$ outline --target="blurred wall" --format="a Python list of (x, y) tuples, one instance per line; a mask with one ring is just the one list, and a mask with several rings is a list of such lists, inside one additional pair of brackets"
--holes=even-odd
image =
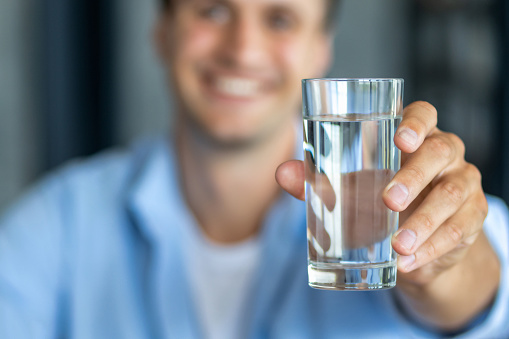
[[(87, 155), (110, 145), (124, 145), (138, 136), (166, 129), (171, 123), (171, 98), (164, 74), (152, 49), (151, 34), (152, 24), (157, 14), (157, 0), (103, 0), (99, 2), (56, 0), (5, 0), (0, 4), (0, 208), (4, 207), (25, 187), (44, 172), (53, 168), (70, 157)], [(391, 0), (343, 0), (338, 20), (334, 62), (329, 76), (344, 77), (405, 77), (405, 104), (417, 99), (429, 100), (439, 108), (442, 128), (458, 132), (473, 151), (466, 155), (487, 173), (493, 173), (494, 179), (487, 187), (488, 191), (500, 194), (498, 178), (505, 174), (502, 164), (491, 159), (507, 155), (507, 149), (486, 149), (492, 142), (480, 147), (471, 147), (478, 139), (475, 127), (483, 123), (483, 133), (500, 139), (502, 108), (491, 94), (501, 90), (496, 78), (497, 70), (501, 67), (499, 51), (496, 47), (499, 39), (497, 23), (503, 18), (492, 18), (493, 12), (504, 0), (425, 1)], [(476, 111), (487, 119), (475, 120)], [(487, 81), (486, 70), (492, 75)]]
[(4, 206), (9, 200), (17, 196), (27, 183), (31, 182), (43, 168), (41, 159), (42, 155), (40, 127), (42, 123), (38, 114), (38, 99), (37, 90), (38, 72), (36, 60), (41, 38), (37, 29), (39, 15), (37, 2), (30, 0), (5, 0), (0, 2), (0, 207)]
[(501, 160), (507, 156), (508, 150), (503, 144), (506, 109), (502, 103), (501, 92), (503, 85), (500, 81), (503, 68), (507, 61), (502, 55), (504, 33), (502, 25), (506, 20), (503, 15), (503, 5), (507, 6), (507, 1), (487, 0), (459, 0), (443, 1), (434, 0), (430, 1), (419, 1), (414, 14), (415, 23), (413, 67), (416, 86), (416, 93), (432, 102), (439, 109), (438, 124), (443, 130), (455, 132), (464, 142), (467, 150), (466, 159), (479, 167), (483, 175), (483, 185), (488, 192), (507, 197), (501, 180), (508, 177)]
[(125, 143), (137, 136), (164, 129), (170, 125), (171, 106), (170, 90), (167, 85), (165, 71), (160, 65), (154, 53), (152, 42), (152, 27), (158, 12), (158, 0), (143, 1), (131, 0), (124, 1), (118, 0), (122, 2), (116, 5), (118, 12), (116, 34), (116, 55), (115, 70), (117, 87), (116, 104), (116, 137), (117, 141)]

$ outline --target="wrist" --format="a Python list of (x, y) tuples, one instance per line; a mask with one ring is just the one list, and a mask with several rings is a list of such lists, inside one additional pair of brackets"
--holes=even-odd
[[(425, 280), (411, 280), (411, 275), (405, 274), (398, 278), (398, 284), (395, 293), (402, 310), (412, 319), (428, 328), (443, 332), (455, 332), (466, 327), (489, 307), (495, 296), (499, 284), (500, 266), (497, 257), (483, 233), (481, 233), (477, 240), (468, 250), (463, 258), (453, 266), (435, 276), (424, 271), (434, 266), (422, 267), (420, 272), (413, 272), (409, 274), (428, 274), (429, 278)], [(418, 284), (412, 281), (422, 281)]]

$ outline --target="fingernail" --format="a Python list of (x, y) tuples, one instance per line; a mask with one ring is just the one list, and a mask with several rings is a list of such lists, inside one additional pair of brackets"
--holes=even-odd
[(398, 263), (398, 267), (402, 268), (403, 269), (407, 269), (411, 267), (414, 264), (415, 260), (415, 256), (413, 253), (412, 255), (406, 256), (399, 256)]
[(405, 142), (412, 146), (414, 146), (417, 144), (418, 140), (418, 136), (416, 132), (408, 128), (403, 128), (398, 134)]
[(406, 229), (400, 230), (396, 237), (397, 242), (403, 247), (408, 250), (411, 250), (416, 241), (416, 235), (414, 231)]
[(398, 204), (398, 205), (403, 206), (406, 201), (408, 197), (409, 192), (405, 185), (404, 185), (397, 183), (391, 187), (387, 193), (388, 197), (393, 201)]

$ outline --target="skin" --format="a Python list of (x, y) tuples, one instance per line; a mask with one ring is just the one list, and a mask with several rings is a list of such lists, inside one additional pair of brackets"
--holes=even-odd
[[(320, 76), (326, 72), (331, 56), (331, 36), (324, 30), (322, 22), (325, 11), (325, 1), (291, 0), (226, 0), (183, 0), (176, 3), (174, 12), (162, 12), (154, 28), (155, 46), (176, 92), (178, 100), (175, 124), (175, 134), (183, 193), (202, 230), (210, 240), (221, 243), (235, 243), (257, 235), (266, 212), (281, 193), (281, 187), (300, 199), (304, 199), (304, 167), (301, 161), (286, 161), (293, 158), (300, 100), (300, 79)], [(417, 102), (407, 107), (394, 141), (404, 154), (402, 167), (383, 192), (383, 202), (390, 208), (401, 213), (400, 229), (393, 238), (393, 248), (400, 254), (397, 296), (412, 318), (442, 330), (457, 330), (489, 305), (497, 289), (500, 269), (497, 258), (481, 230), (487, 207), (477, 168), (465, 162), (463, 143), (455, 136), (436, 129), (436, 111), (429, 103)], [(404, 246), (403, 238), (416, 240), (412, 246)]]

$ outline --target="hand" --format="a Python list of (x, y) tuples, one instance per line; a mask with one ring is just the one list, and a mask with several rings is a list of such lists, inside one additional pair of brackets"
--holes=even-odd
[[(430, 326), (446, 330), (457, 330), (490, 304), (495, 294), (499, 283), (500, 265), (494, 252), (482, 231), (483, 222), (487, 214), (487, 202), (481, 186), (481, 176), (476, 167), (466, 162), (464, 158), (464, 145), (457, 136), (440, 131), (436, 126), (437, 112), (433, 106), (425, 102), (416, 102), (405, 108), (403, 118), (394, 138), (395, 144), (402, 152), (402, 166), (383, 191), (382, 198), (386, 206), (400, 212), (400, 226), (392, 240), (393, 249), (400, 255), (398, 262), (398, 291), (403, 305), (416, 319)], [(276, 179), (281, 187), (297, 198), (304, 200), (304, 162), (292, 160), (280, 165), (276, 172)]]
[(398, 277), (402, 282), (406, 280), (419, 284), (425, 284), (437, 277), (440, 273), (456, 264), (463, 258), (482, 230), (483, 222), (487, 214), (487, 203), (481, 185), (481, 176), (476, 167), (466, 162), (464, 158), (464, 144), (455, 134), (441, 132), (436, 126), (437, 113), (434, 107), (424, 102), (417, 102), (410, 105), (405, 109), (404, 118), (395, 135), (395, 144), (402, 152), (402, 166), (384, 192), (384, 201), (389, 208), (400, 213), (400, 227), (393, 237), (392, 244), (395, 251), (399, 254), (398, 267), (401, 273)]
[[(399, 254), (398, 267), (400, 273), (398, 280), (421, 284), (429, 282), (445, 270), (461, 260), (482, 230), (483, 221), (487, 213), (487, 203), (481, 185), (480, 174), (476, 167), (466, 162), (464, 158), (464, 145), (457, 136), (440, 131), (436, 126), (437, 120), (437, 112), (433, 106), (425, 102), (415, 102), (404, 109), (403, 119), (395, 135), (395, 144), (402, 152), (402, 166), (387, 186), (383, 193), (383, 200), (390, 209), (400, 212), (400, 227), (393, 237), (392, 244), (395, 251)], [(277, 182), (291, 194), (304, 201), (304, 164), (300, 161), (288, 161), (280, 166), (276, 173)]]

